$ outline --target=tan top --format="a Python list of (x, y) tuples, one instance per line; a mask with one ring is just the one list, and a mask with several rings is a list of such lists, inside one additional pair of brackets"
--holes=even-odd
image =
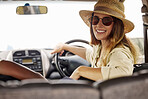
[[(101, 72), (103, 77), (103, 80), (105, 80), (109, 79), (123, 76), (127, 76), (132, 75), (133, 71), (134, 58), (133, 57), (131, 52), (128, 47), (124, 46), (125, 47), (119, 46), (115, 48), (110, 52), (108, 57), (107, 58), (107, 66), (100, 66), (101, 57), (98, 61), (97, 60), (97, 59), (99, 56), (101, 48), (101, 46), (97, 45), (95, 46), (93, 46), (92, 49), (87, 49), (86, 52), (86, 60), (92, 64), (90, 65), (94, 68), (101, 68)], [(97, 64), (96, 65), (96, 61), (97, 63)]]

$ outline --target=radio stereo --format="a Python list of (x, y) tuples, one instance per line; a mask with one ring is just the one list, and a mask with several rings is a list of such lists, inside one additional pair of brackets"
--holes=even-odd
[(43, 70), (42, 66), (42, 62), (41, 55), (39, 54), (35, 55), (37, 54), (31, 55), (24, 55), (26, 54), (23, 55), (19, 53), (20, 54), (16, 53), (18, 54), (14, 53), (13, 56), (13, 61), (23, 65), (33, 70), (38, 72), (42, 72)]

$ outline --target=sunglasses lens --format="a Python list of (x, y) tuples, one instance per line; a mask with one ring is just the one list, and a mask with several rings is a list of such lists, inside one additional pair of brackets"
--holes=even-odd
[(110, 17), (105, 17), (102, 19), (102, 23), (107, 26), (111, 25), (113, 21), (114, 20)]

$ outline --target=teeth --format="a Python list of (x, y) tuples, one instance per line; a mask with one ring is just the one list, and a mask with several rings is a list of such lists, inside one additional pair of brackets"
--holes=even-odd
[(97, 32), (101, 32), (101, 33), (106, 31), (104, 30), (105, 31), (101, 30), (97, 30)]

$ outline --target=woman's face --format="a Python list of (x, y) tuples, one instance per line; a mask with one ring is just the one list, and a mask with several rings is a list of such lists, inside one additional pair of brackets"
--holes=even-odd
[(97, 40), (102, 40), (100, 41), (104, 40), (108, 40), (107, 39), (111, 32), (114, 22), (112, 22), (108, 23), (110, 24), (105, 25), (101, 22), (103, 21), (106, 22), (109, 20), (107, 19), (104, 20), (106, 21), (102, 20), (102, 18), (107, 17), (108, 19), (108, 17), (112, 18), (112, 21), (113, 21), (113, 18), (111, 16), (104, 14), (94, 13), (94, 17), (98, 17), (100, 19), (98, 23), (96, 25), (92, 25), (93, 29), (93, 32)]

